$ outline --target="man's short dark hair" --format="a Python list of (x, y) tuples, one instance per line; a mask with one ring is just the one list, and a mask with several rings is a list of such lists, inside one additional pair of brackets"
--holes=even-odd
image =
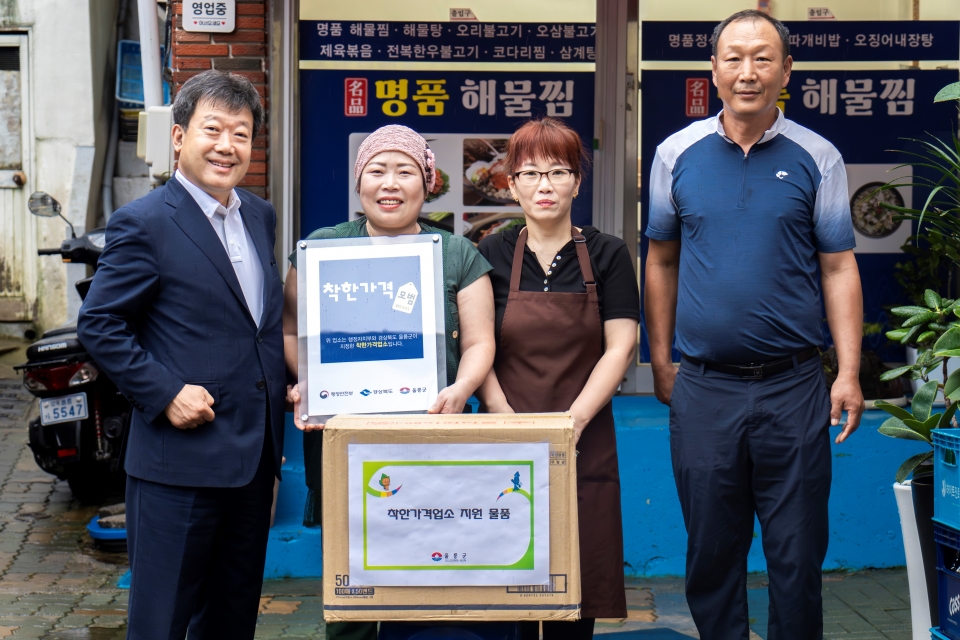
[(761, 19), (765, 20), (774, 26), (782, 41), (783, 55), (784, 61), (790, 54), (790, 36), (789, 31), (784, 24), (780, 21), (763, 12), (753, 9), (748, 9), (736, 13), (730, 16), (716, 26), (713, 33), (712, 42), (712, 53), (715, 58), (718, 52), (718, 44), (719, 38), (724, 29), (731, 23), (742, 20), (752, 20)]
[(253, 120), (252, 137), (255, 137), (263, 125), (265, 116), (260, 97), (252, 83), (242, 76), (229, 74), (218, 70), (207, 70), (189, 79), (179, 90), (172, 104), (172, 114), (174, 123), (186, 129), (199, 103), (205, 100), (214, 106), (226, 109), (232, 113), (238, 113), (245, 108), (250, 110)]

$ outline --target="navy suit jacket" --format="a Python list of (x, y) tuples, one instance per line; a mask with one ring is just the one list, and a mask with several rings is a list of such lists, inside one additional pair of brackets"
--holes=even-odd
[[(134, 407), (126, 444), (125, 469), (128, 474), (144, 480), (173, 485), (197, 487), (237, 487), (249, 484), (257, 471), (267, 431), (273, 434), (273, 466), (278, 477), (282, 452), (286, 382), (281, 323), (282, 286), (274, 254), (276, 214), (270, 203), (237, 188), (242, 219), (253, 241), (263, 269), (263, 310), (259, 328), (253, 321), (229, 257), (211, 223), (186, 189), (174, 178), (146, 196), (116, 211), (107, 223), (105, 248), (88, 294), (79, 312), (78, 331), (82, 344)], [(215, 420), (185, 431), (172, 426), (163, 411), (186, 384), (201, 385), (213, 396)]]

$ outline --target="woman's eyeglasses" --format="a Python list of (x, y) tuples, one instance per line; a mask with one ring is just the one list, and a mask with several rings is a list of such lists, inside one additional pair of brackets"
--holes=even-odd
[(551, 183), (555, 185), (560, 185), (568, 182), (576, 172), (571, 169), (555, 169), (543, 172), (531, 170), (517, 172), (513, 174), (514, 178), (520, 185), (531, 186), (539, 184), (543, 176), (546, 176)]

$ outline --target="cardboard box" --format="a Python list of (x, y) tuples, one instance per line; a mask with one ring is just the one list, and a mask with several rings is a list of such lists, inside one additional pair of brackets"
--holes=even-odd
[[(327, 622), (407, 620), (416, 621), (577, 620), (580, 616), (579, 538), (577, 520), (576, 472), (573, 421), (568, 414), (458, 414), (454, 415), (396, 415), (336, 416), (327, 422), (323, 437), (323, 585), (324, 617)], [(459, 445), (442, 451), (462, 451), (467, 444), (470, 451), (486, 451), (485, 445), (512, 444), (515, 451), (537, 450), (539, 459), (550, 456), (546, 475), (538, 464), (538, 487), (549, 486), (549, 510), (543, 511), (544, 501), (538, 497), (538, 522), (549, 521), (549, 568), (536, 568), (545, 578), (545, 583), (490, 586), (382, 586), (384, 581), (365, 585), (351, 576), (349, 505), (352, 472), (355, 513), (363, 501), (362, 526), (353, 528), (355, 550), (359, 528), (362, 532), (362, 553), (353, 565), (367, 569), (367, 518), (382, 518), (386, 512), (396, 521), (382, 526), (405, 527), (388, 507), (401, 501), (377, 503), (377, 497), (389, 498), (403, 489), (387, 477), (379, 479), (385, 492), (369, 490), (370, 472), (357, 481), (358, 457), (350, 470), (350, 452), (372, 451), (367, 445), (405, 445), (390, 450), (431, 451), (428, 445)], [(424, 571), (396, 571), (392, 574), (420, 585), (431, 580), (477, 579), (462, 570), (475, 567), (455, 566), (456, 578), (439, 577), (441, 565), (427, 565)], [(522, 484), (519, 473), (513, 478), (514, 489), (505, 488), (497, 499), (496, 505), (511, 504), (529, 512), (530, 548), (534, 547), (534, 498), (529, 498), (529, 506), (518, 496), (500, 499), (523, 486), (533, 489), (531, 483)], [(435, 527), (449, 526), (448, 532), (472, 526), (459, 518), (470, 517), (470, 509), (461, 508), (459, 517), (447, 510), (448, 523), (432, 523)], [(485, 520), (469, 531), (483, 531), (484, 544), (495, 523)], [(433, 560), (442, 563), (454, 562), (459, 553), (433, 554)], [(511, 523), (503, 522), (504, 528), (526, 526), (527, 519), (515, 517)], [(496, 549), (516, 540), (523, 545), (524, 537), (497, 540)], [(365, 483), (357, 499), (358, 482)], [(431, 510), (441, 519), (443, 509)], [(418, 522), (410, 526), (423, 527), (425, 523)], [(547, 548), (543, 537), (539, 548)], [(533, 558), (529, 549), (524, 558)], [(534, 478), (532, 462), (529, 478)]]

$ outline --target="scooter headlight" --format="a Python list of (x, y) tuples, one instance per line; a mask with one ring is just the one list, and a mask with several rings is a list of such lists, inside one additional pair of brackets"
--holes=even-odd
[(72, 387), (94, 381), (98, 378), (99, 370), (94, 365), (86, 361), (73, 375), (69, 380), (68, 385)]

